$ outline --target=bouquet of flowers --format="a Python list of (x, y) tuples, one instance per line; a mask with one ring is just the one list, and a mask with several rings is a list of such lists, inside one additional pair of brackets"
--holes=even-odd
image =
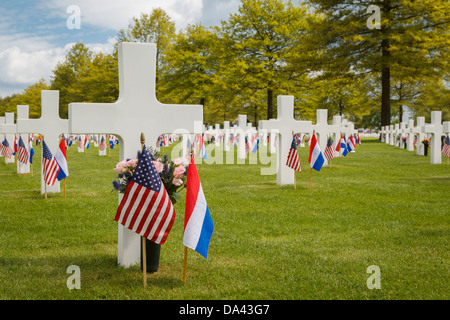
[(430, 144), (430, 139), (423, 139), (422, 142), (424, 145), (429, 146)]
[[(154, 165), (168, 194), (172, 204), (176, 203), (180, 197), (179, 193), (186, 185), (186, 179), (187, 167), (184, 167), (182, 159), (178, 158), (171, 161), (167, 155), (161, 157), (157, 151), (154, 151), (151, 147), (147, 149), (152, 157)], [(118, 173), (117, 180), (113, 180), (112, 185), (113, 183), (114, 190), (124, 193), (132, 176), (137, 165), (138, 159), (129, 159), (119, 162), (113, 170)]]

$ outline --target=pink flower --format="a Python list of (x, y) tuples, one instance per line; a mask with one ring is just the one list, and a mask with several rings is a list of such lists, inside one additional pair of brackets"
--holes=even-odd
[(181, 165), (183, 162), (184, 161), (180, 158), (178, 158), (174, 160), (174, 165)]
[(183, 183), (184, 182), (180, 179), (175, 178), (172, 180), (172, 184), (173, 184), (177, 186), (181, 186)]
[(163, 168), (163, 164), (161, 162), (157, 161), (153, 161), (153, 163), (158, 173), (162, 172)]
[(135, 158), (128, 160), (126, 164), (129, 167), (136, 167), (137, 163), (138, 160)]
[(183, 175), (186, 170), (184, 166), (179, 166), (175, 168), (174, 172), (174, 176), (176, 179), (180, 179)]
[(126, 166), (127, 168), (127, 163), (126, 161), (122, 161), (118, 163), (117, 162), (116, 168), (113, 169), (116, 173), (121, 174), (119, 173), (123, 173), (127, 170)]

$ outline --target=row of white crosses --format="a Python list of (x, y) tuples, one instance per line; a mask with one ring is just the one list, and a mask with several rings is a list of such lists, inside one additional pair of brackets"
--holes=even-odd
[[(431, 123), (426, 125), (424, 117), (417, 117), (417, 125), (414, 127), (414, 120), (410, 119), (406, 125), (405, 121), (398, 124), (387, 126), (382, 126), (381, 130), (382, 136), (382, 142), (402, 148), (404, 148), (404, 142), (402, 138), (405, 134), (407, 137), (407, 151), (414, 151), (413, 143), (416, 135), (417, 137), (416, 155), (424, 155), (424, 147), (422, 142), (426, 135), (430, 135), (431, 137), (430, 164), (441, 164), (441, 135), (450, 133), (450, 122), (445, 122), (442, 124), (442, 111), (431, 111)], [(401, 138), (398, 140), (398, 135)]]

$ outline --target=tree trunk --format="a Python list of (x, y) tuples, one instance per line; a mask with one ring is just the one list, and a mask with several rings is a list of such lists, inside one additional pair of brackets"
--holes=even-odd
[[(381, 42), (382, 57), (381, 62), (381, 87), (382, 91), (381, 98), (381, 126), (385, 126), (390, 125), (391, 113), (391, 107), (390, 80), (390, 43), (389, 38), (390, 34), (390, 28), (388, 23), (387, 26), (382, 25), (381, 31), (383, 34), (383, 38)], [(389, 20), (391, 8), (391, 0), (383, 0), (383, 14), (386, 16), (382, 18)]]
[(273, 92), (271, 88), (268, 88), (267, 91), (267, 118), (268, 120), (273, 118)]

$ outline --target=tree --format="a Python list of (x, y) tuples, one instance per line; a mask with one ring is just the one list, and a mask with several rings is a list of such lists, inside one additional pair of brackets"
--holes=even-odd
[[(229, 66), (235, 70), (229, 74), (242, 74), (235, 80), (239, 79), (239, 85), (248, 89), (251, 94), (262, 90), (266, 91), (266, 101), (267, 119), (273, 118), (274, 110), (273, 98), (275, 92), (289, 86), (288, 80), (292, 73), (289, 67), (289, 60), (301, 53), (300, 46), (301, 33), (306, 29), (304, 22), (308, 11), (302, 6), (294, 6), (291, 1), (273, 0), (243, 0), (238, 13), (231, 15), (228, 21), (222, 22), (222, 39), (232, 44), (230, 53), (234, 58), (234, 63)], [(253, 105), (259, 105), (257, 100)], [(302, 74), (301, 69), (296, 72)]]
[(158, 82), (160, 76), (161, 76), (166, 65), (166, 55), (168, 50), (169, 50), (176, 32), (175, 24), (167, 13), (162, 8), (155, 8), (151, 14), (142, 13), (139, 18), (133, 17), (133, 21), (129, 25), (127, 29), (121, 29), (118, 34), (118, 40), (117, 44), (123, 42), (155, 43), (157, 47), (156, 60), (157, 65), (156, 76), (157, 74), (156, 82)]
[[(334, 64), (339, 63), (339, 67), (356, 72), (362, 76), (368, 72), (375, 76), (380, 75), (381, 87), (381, 125), (389, 125), (391, 120), (391, 77), (400, 73), (405, 77), (415, 78), (419, 76), (439, 77), (448, 72), (448, 43), (449, 7), (445, 0), (425, 0), (421, 1), (399, 0), (380, 0), (374, 3), (380, 10), (381, 23), (378, 28), (369, 28), (367, 11), (372, 2), (362, 0), (358, 1), (342, 0), (331, 1), (325, 0), (309, 0), (316, 9), (324, 15), (320, 23), (315, 27), (316, 33)], [(332, 63), (324, 67), (333, 67)]]

